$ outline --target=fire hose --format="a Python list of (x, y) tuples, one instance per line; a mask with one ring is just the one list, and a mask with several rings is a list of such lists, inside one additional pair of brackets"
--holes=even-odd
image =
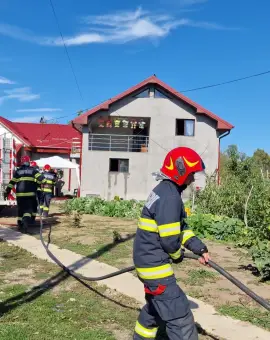
[[(48, 243), (46, 244), (43, 237), (43, 231), (44, 225), (42, 217), (40, 217), (40, 240), (48, 255), (55, 263), (71, 276), (77, 278), (81, 280), (94, 282), (96, 281), (100, 281), (114, 277), (126, 273), (131, 272), (135, 270), (135, 266), (131, 266), (114, 272), (109, 274), (97, 277), (87, 277), (83, 275), (76, 273), (72, 270), (67, 267), (49, 250), (49, 246), (51, 239), (51, 231), (52, 227), (49, 223), (49, 232)], [(269, 311), (270, 311), (270, 303), (255, 293), (247, 287), (241, 282), (233, 276), (226, 271), (212, 260), (209, 260), (208, 265), (219, 273), (245, 293), (255, 301), (263, 307)], [(184, 258), (189, 259), (198, 260), (200, 256), (190, 253), (185, 253)]]

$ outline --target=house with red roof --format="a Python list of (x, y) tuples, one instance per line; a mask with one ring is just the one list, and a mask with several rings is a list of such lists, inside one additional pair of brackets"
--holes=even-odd
[[(36, 123), (13, 122), (3, 117), (0, 117), (0, 132), (1, 142), (5, 136), (7, 140), (15, 141), (8, 146), (13, 147), (15, 156), (18, 163), (22, 155), (29, 155), (31, 160), (35, 160), (57, 155), (65, 159), (70, 160), (79, 164), (81, 141), (81, 133), (71, 125), (58, 124)], [(77, 187), (76, 174), (72, 174), (72, 170), (65, 170), (63, 180), (64, 184), (63, 188), (63, 192), (71, 192)]]
[[(220, 140), (229, 134), (234, 126), (218, 116), (177, 91), (153, 75), (147, 79), (75, 118), (72, 123), (77, 130), (82, 132), (81, 175), (81, 196), (100, 196), (107, 199), (112, 199), (116, 196), (126, 199), (140, 199), (144, 200), (152, 189), (157, 183), (152, 174), (160, 169), (166, 153), (173, 148), (180, 146), (185, 146), (195, 149), (202, 157), (206, 166), (206, 173), (218, 178), (220, 157)], [(205, 184), (205, 174), (199, 174), (196, 178), (196, 186), (202, 188)]]

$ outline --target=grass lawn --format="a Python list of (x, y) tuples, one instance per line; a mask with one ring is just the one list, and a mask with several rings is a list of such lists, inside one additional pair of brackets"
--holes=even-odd
[[(21, 249), (0, 241), (0, 260), (1, 264), (0, 281), (0, 340), (61, 340), (65, 339), (80, 340), (131, 340), (135, 322), (139, 313), (139, 306), (136, 301), (110, 290), (105, 286), (99, 286), (92, 284), (87, 288), (62, 272), (58, 267), (43, 260), (39, 260), (27, 252)], [(218, 339), (212, 336), (200, 335), (200, 340)], [(161, 331), (156, 340), (167, 340), (166, 336)]]
[[(130, 339), (139, 310), (138, 304), (134, 301), (116, 293), (108, 291), (105, 287), (97, 287), (91, 284), (91, 289), (87, 289), (73, 279), (68, 277), (55, 266), (44, 261), (36, 258), (27, 252), (3, 242), (0, 243), (1, 265), (0, 284), (0, 339), (7, 340), (64, 339), (123, 340)], [(42, 288), (30, 289), (34, 286), (38, 286), (51, 277), (55, 279), (48, 280)]]

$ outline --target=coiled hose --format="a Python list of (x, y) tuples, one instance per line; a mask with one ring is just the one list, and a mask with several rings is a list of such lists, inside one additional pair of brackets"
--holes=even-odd
[[(48, 243), (46, 244), (43, 237), (43, 228), (44, 226), (43, 221), (41, 216), (40, 219), (40, 240), (48, 255), (55, 263), (70, 275), (76, 278), (87, 281), (99, 281), (111, 278), (125, 273), (130, 272), (135, 270), (135, 266), (131, 266), (100, 277), (87, 277), (83, 275), (76, 273), (72, 270), (68, 268), (60, 261), (56, 257), (49, 249), (50, 240), (51, 232), (51, 225), (49, 225), (49, 232)], [(211, 267), (226, 278), (255, 301), (269, 311), (270, 311), (270, 303), (252, 291), (242, 283), (230, 274), (217, 264), (210, 259), (208, 263), (210, 267)], [(183, 258), (198, 260), (199, 256), (191, 253), (186, 253)]]

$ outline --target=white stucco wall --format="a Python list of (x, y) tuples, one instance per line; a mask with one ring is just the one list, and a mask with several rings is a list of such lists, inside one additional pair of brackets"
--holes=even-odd
[(16, 143), (19, 144), (23, 144), (23, 142), (21, 141), (15, 136), (11, 133), (0, 123), (0, 138), (4, 136), (6, 133), (6, 138), (14, 138)]
[[(166, 154), (171, 149), (178, 146), (187, 146), (196, 150), (202, 157), (205, 163), (207, 172), (211, 174), (218, 168), (218, 139), (216, 129), (216, 122), (207, 117), (200, 115), (196, 115), (192, 108), (177, 100), (158, 98), (127, 98), (115, 104), (104, 115), (131, 117), (151, 117), (149, 149), (147, 153), (92, 151), (88, 151), (88, 127), (84, 126), (83, 131), (82, 170), (82, 196), (95, 194), (110, 199), (117, 195), (126, 199), (145, 199), (151, 190), (157, 183), (152, 177), (151, 173), (160, 169), (161, 165)], [(176, 119), (195, 119), (195, 137), (175, 136), (176, 123)], [(109, 172), (109, 158), (125, 158), (129, 159), (129, 174)], [(196, 185), (204, 186), (204, 176), (202, 176), (196, 180)]]

